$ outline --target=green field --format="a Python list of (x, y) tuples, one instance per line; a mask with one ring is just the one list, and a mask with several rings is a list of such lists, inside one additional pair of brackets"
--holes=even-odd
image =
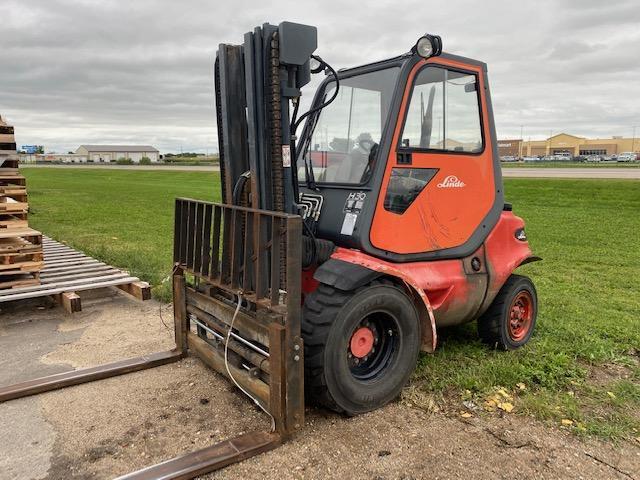
[[(535, 253), (545, 261), (528, 265), (521, 270), (535, 279), (540, 299), (539, 324), (531, 343), (520, 351), (508, 353), (492, 351), (478, 342), (473, 324), (440, 332), (440, 347), (434, 355), (424, 355), (405, 397), (415, 405), (431, 408), (434, 404), (454, 414), (469, 406), (478, 405), (482, 411), (494, 409), (484, 403), (501, 388), (514, 399), (503, 397), (504, 403), (514, 404), (514, 413), (531, 414), (580, 433), (612, 438), (640, 438), (640, 239), (640, 182), (620, 180), (574, 180), (506, 179), (507, 199), (514, 204), (515, 213), (526, 218), (528, 235)], [(68, 169), (23, 169), (30, 187), (31, 225), (100, 259), (125, 269), (153, 284), (156, 297), (167, 301), (170, 287), (166, 279), (171, 271), (172, 211), (174, 196), (184, 196), (212, 200), (221, 197), (215, 173)]]
[(179, 196), (209, 200), (220, 199), (220, 187), (217, 173), (210, 172), (132, 171), (85, 168), (59, 169), (21, 168), (28, 181), (30, 209), (30, 225), (55, 239), (69, 244), (103, 261), (127, 270), (152, 284), (154, 294), (161, 299), (170, 301), (170, 284), (162, 281), (172, 272), (173, 212), (174, 199)]

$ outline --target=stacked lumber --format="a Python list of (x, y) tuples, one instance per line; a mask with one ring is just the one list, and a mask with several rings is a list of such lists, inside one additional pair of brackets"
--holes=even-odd
[(29, 228), (27, 215), (29, 208), (26, 181), (19, 171), (13, 126), (7, 125), (0, 116), (0, 289), (15, 288), (36, 285), (40, 284), (40, 273), (44, 264), (41, 233)]

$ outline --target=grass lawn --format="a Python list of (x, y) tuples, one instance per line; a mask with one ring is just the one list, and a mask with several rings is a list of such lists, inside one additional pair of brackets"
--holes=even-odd
[(65, 242), (101, 260), (124, 269), (152, 284), (155, 296), (166, 301), (170, 301), (171, 282), (162, 282), (172, 271), (173, 211), (174, 199), (179, 196), (209, 200), (220, 199), (220, 186), (217, 173), (207, 172), (135, 171), (82, 168), (58, 169), (20, 168), (27, 179), (30, 207), (30, 225), (57, 240)]
[[(640, 182), (622, 180), (506, 179), (507, 199), (514, 204), (515, 213), (526, 218), (528, 235), (535, 253), (545, 260), (520, 269), (535, 280), (540, 300), (538, 327), (530, 345), (516, 352), (495, 352), (478, 343), (474, 324), (441, 331), (441, 343), (435, 355), (423, 355), (409, 390), (413, 404), (436, 404), (455, 412), (463, 408), (462, 400), (483, 410), (508, 409), (551, 421), (580, 434), (591, 434), (607, 438), (640, 438), (640, 239)], [(171, 271), (173, 197), (184, 196), (211, 200), (220, 198), (219, 182), (215, 173), (78, 169), (23, 169), (29, 188), (33, 227), (105, 261), (128, 270), (153, 284), (156, 297), (169, 300), (170, 283), (162, 283)]]
[(421, 391), (437, 396), (447, 392), (467, 398), (482, 406), (502, 386), (514, 396), (517, 410), (557, 422), (580, 433), (588, 433), (610, 438), (640, 437), (640, 239), (640, 182), (623, 180), (507, 179), (504, 184), (507, 198), (514, 206), (514, 212), (526, 219), (528, 236), (534, 252), (545, 260), (521, 267), (520, 272), (532, 277), (537, 287), (540, 305), (537, 330), (531, 343), (524, 349), (509, 353), (489, 351), (476, 340), (475, 323), (442, 332), (440, 348), (435, 355), (423, 356), (414, 382)]

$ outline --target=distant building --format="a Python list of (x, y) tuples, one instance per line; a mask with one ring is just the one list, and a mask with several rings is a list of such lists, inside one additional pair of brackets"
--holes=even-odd
[(28, 164), (31, 163), (43, 163), (47, 162), (56, 163), (87, 163), (88, 158), (86, 155), (70, 154), (58, 154), (54, 153), (42, 154), (28, 154), (19, 154), (20, 162)]
[(519, 157), (521, 154), (522, 140), (518, 139), (506, 139), (504, 140), (499, 140), (498, 145), (499, 157)]
[(159, 158), (159, 151), (155, 148), (151, 146), (105, 145), (81, 145), (76, 151), (77, 155), (85, 156), (89, 162), (98, 163), (107, 163), (114, 162), (121, 158), (126, 158), (130, 159), (135, 163), (139, 163), (143, 157), (148, 157), (153, 163), (158, 162)]
[(498, 148), (500, 157), (509, 156), (519, 157), (540, 156), (568, 153), (573, 156), (584, 155), (611, 155), (626, 152), (640, 152), (640, 139), (628, 138), (617, 136), (605, 139), (589, 139), (564, 133), (560, 133), (544, 140), (534, 141), (524, 141), (520, 139), (504, 140), (498, 140)]

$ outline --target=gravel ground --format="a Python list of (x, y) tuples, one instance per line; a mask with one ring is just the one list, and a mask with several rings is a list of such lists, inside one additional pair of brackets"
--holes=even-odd
[[(583, 441), (559, 429), (552, 429), (532, 419), (515, 415), (464, 418), (437, 413), (431, 414), (397, 402), (378, 411), (350, 419), (317, 409), (308, 409), (305, 429), (294, 439), (278, 449), (204, 477), (208, 479), (260, 478), (281, 480), (291, 478), (321, 479), (328, 478), (380, 479), (461, 478), (583, 479), (601, 478), (640, 479), (640, 447), (625, 442), (616, 446), (593, 440)], [(268, 419), (226, 381), (205, 368), (196, 358), (189, 358), (177, 363), (0, 405), (0, 479), (94, 479), (111, 478), (250, 430), (268, 429)], [(141, 304), (119, 295), (102, 300), (83, 299), (84, 312), (69, 317), (58, 308), (38, 310), (34, 305), (0, 314), (0, 385), (66, 369), (88, 366), (172, 347), (172, 333), (164, 326), (159, 315), (160, 305), (152, 301)], [(171, 321), (170, 309), (162, 308), (165, 324)]]

